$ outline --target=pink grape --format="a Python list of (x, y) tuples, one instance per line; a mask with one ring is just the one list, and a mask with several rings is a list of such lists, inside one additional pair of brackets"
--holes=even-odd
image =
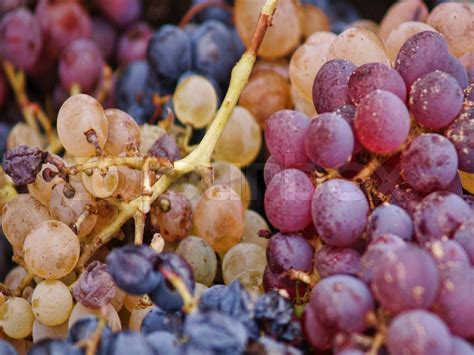
[(399, 206), (392, 204), (384, 203), (373, 210), (368, 219), (367, 230), (368, 236), (373, 239), (384, 234), (393, 234), (403, 239), (408, 241), (412, 239), (413, 231), (413, 223), (409, 214)]
[(332, 275), (338, 274), (357, 275), (360, 271), (360, 255), (356, 250), (349, 248), (342, 248), (332, 247), (325, 245), (315, 252), (315, 268), (321, 277), (326, 277)]
[(391, 153), (399, 149), (407, 139), (410, 127), (410, 118), (409, 113), (403, 101), (397, 96), (391, 92), (380, 90), (375, 90), (363, 98), (357, 108), (355, 123), (355, 130), (358, 139), (363, 146), (370, 151), (377, 154), (386, 154)]
[(97, 5), (107, 18), (115, 24), (120, 27), (124, 27), (130, 24), (139, 19), (142, 11), (142, 2), (139, 0), (98, 0)]
[(271, 154), (270, 156), (265, 163), (264, 167), (264, 171), (263, 173), (264, 177), (265, 185), (268, 185), (274, 176), (283, 170), (284, 170), (284, 168)]
[(327, 327), (323, 325), (319, 319), (316, 311), (308, 304), (305, 308), (302, 318), (302, 326), (305, 337), (312, 346), (318, 349), (323, 350), (330, 349), (332, 344), (332, 340), (334, 336), (333, 332)]
[(334, 112), (342, 117), (343, 117), (350, 126), (353, 132), (354, 138), (354, 145), (353, 154), (356, 154), (363, 150), (363, 147), (360, 142), (359, 142), (355, 133), (355, 120), (356, 108), (354, 105), (348, 104), (340, 107)]
[(474, 350), (471, 344), (467, 341), (461, 338), (457, 337), (453, 337), (453, 350), (452, 355), (472, 355), (474, 354)]
[(448, 126), (446, 130), (445, 135), (451, 142), (454, 146), (458, 155), (459, 167), (460, 170), (470, 173), (474, 173), (474, 106), (473, 108), (469, 108), (465, 111)]
[(463, 247), (467, 254), (470, 260), (470, 262), (474, 267), (474, 218), (471, 218), (460, 225), (454, 234), (453, 238)]

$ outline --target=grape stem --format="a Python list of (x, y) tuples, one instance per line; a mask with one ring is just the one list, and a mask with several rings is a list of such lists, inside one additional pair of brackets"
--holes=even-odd
[(160, 271), (166, 279), (166, 280), (170, 282), (183, 299), (183, 306), (182, 310), (188, 314), (194, 312), (197, 308), (198, 304), (198, 300), (192, 296), (190, 292), (185, 284), (181, 278), (173, 272), (164, 267), (161, 267)]
[(196, 15), (207, 8), (214, 7), (218, 7), (223, 9), (232, 14), (233, 10), (231, 6), (226, 3), (222, 0), (209, 0), (204, 2), (196, 4), (189, 9), (185, 14), (179, 23), (179, 27), (182, 28), (186, 26)]
[(375, 156), (369, 162), (356, 176), (352, 178), (352, 181), (359, 183), (360, 183), (368, 179), (380, 166), (383, 160), (379, 157)]
[(29, 271), (28, 271), (26, 275), (23, 278), (18, 286), (15, 290), (14, 292), (14, 296), (21, 296), (22, 293), (25, 288), (33, 281), (34, 277), (35, 276), (33, 272)]
[[(195, 150), (183, 159), (174, 162), (174, 168), (163, 175), (152, 187), (152, 194), (149, 198), (151, 204), (163, 193), (167, 190), (170, 185), (180, 177), (195, 170), (209, 171), (211, 167), (210, 161), (215, 147), (226, 125), (242, 91), (248, 81), (260, 47), (267, 29), (270, 25), (279, 0), (266, 0), (259, 17), (253, 36), (247, 49), (233, 69), (228, 90), (220, 108), (204, 137)], [(81, 270), (92, 255), (103, 245), (109, 242), (125, 222), (134, 216), (137, 209), (142, 206), (144, 197), (142, 196), (129, 202), (122, 204), (119, 213), (112, 223), (91, 236), (91, 242), (85, 245), (76, 269)]]

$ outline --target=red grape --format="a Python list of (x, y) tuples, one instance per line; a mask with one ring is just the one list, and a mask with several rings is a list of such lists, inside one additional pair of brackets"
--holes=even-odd
[(334, 112), (339, 115), (345, 119), (350, 126), (353, 132), (354, 136), (354, 145), (353, 154), (356, 154), (363, 150), (362, 146), (358, 140), (356, 135), (355, 134), (355, 120), (356, 108), (354, 105), (348, 104), (340, 107)]
[(272, 272), (268, 265), (266, 266), (264, 271), (262, 283), (265, 291), (267, 292), (271, 290), (282, 290), (286, 291), (290, 299), (295, 300), (299, 297), (303, 297), (307, 291), (308, 285), (292, 279), (288, 276), (279, 275), (276, 273)]
[(316, 348), (322, 350), (329, 349), (331, 348), (332, 340), (334, 335), (328, 327), (324, 326), (320, 321), (317, 316), (317, 312), (312, 309), (308, 304), (305, 308), (302, 318), (302, 327), (306, 338), (311, 345)]
[(264, 167), (264, 171), (263, 173), (264, 177), (265, 185), (268, 185), (274, 176), (280, 172), (284, 169), (273, 156), (270, 155), (270, 156), (265, 163)]
[(277, 274), (282, 274), (288, 271), (293, 270), (307, 272), (311, 272), (313, 267), (313, 249), (305, 239), (298, 235), (289, 235), (278, 233), (270, 238), (266, 251), (267, 261), (271, 271)]
[(447, 127), (445, 134), (454, 146), (457, 152), (458, 157), (459, 169), (469, 173), (474, 173), (474, 108), (470, 108), (464, 112)]
[(118, 45), (118, 49), (117, 58), (120, 65), (125, 65), (133, 61), (138, 60), (142, 60), (146, 59), (146, 55), (148, 44), (152, 34), (152, 30), (148, 24), (143, 22), (139, 22), (130, 27), (121, 37)]
[(349, 248), (339, 248), (327, 246), (324, 246), (315, 252), (315, 268), (318, 272), (320, 276), (325, 277), (332, 275), (339, 274), (357, 275), (360, 270), (360, 255), (356, 250)]
[(412, 239), (413, 231), (413, 223), (408, 213), (399, 206), (392, 204), (384, 203), (373, 210), (368, 219), (367, 230), (368, 236), (373, 239), (384, 234), (393, 234), (403, 239), (408, 241)]
[(474, 354), (474, 350), (471, 344), (467, 341), (461, 338), (457, 337), (453, 337), (453, 350), (452, 355), (472, 355)]
[(107, 21), (100, 17), (94, 17), (92, 20), (92, 30), (91, 37), (97, 44), (103, 55), (105, 59), (110, 59), (114, 52), (117, 40), (117, 34), (115, 28)]
[(450, 56), (448, 67), (446, 70), (447, 73), (451, 75), (457, 80), (463, 90), (464, 89), (469, 85), (469, 78), (466, 69), (463, 64), (460, 60), (453, 56)]
[(107, 18), (115, 24), (120, 27), (124, 27), (130, 24), (139, 19), (142, 11), (142, 1), (138, 0), (97, 0), (97, 5)]
[(453, 236), (454, 240), (458, 242), (462, 246), (466, 252), (469, 258), (472, 265), (474, 265), (474, 218), (471, 218), (460, 225)]
[(390, 193), (390, 203), (394, 204), (402, 208), (406, 211), (411, 215), (413, 215), (415, 211), (416, 207), (423, 199), (424, 195), (420, 193), (413, 189), (410, 185), (406, 183), (401, 184), (396, 186)]

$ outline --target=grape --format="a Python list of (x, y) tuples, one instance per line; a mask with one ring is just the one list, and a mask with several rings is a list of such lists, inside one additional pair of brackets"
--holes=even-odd
[(80, 319), (90, 316), (101, 317), (105, 318), (108, 325), (112, 331), (117, 332), (121, 331), (122, 327), (121, 322), (119, 316), (114, 308), (111, 304), (106, 305), (104, 309), (94, 309), (88, 308), (84, 306), (78, 302), (73, 308), (69, 318), (68, 325), (69, 330)]
[(449, 185), (456, 175), (458, 164), (458, 160), (455, 148), (449, 140), (439, 134), (427, 133), (416, 137), (410, 144), (407, 149), (402, 152), (401, 161), (402, 175), (406, 181), (419, 192), (426, 193), (445, 188)]
[(457, 152), (459, 167), (460, 170), (470, 173), (474, 173), (474, 119), (471, 118), (469, 111), (463, 113), (448, 126), (445, 133), (446, 137), (450, 140)]
[(310, 272), (313, 267), (313, 249), (304, 238), (298, 235), (290, 234), (284, 234), (278, 233), (271, 237), (270, 241), (266, 250), (267, 261), (271, 271), (278, 274), (282, 274), (290, 270), (294, 270), (306, 272)]
[(452, 355), (472, 355), (474, 352), (472, 345), (470, 343), (463, 339), (458, 337), (453, 337), (453, 350)]
[(474, 46), (470, 32), (472, 28), (472, 19), (474, 15), (474, 11), (472, 5), (452, 2), (438, 5), (430, 14), (426, 22), (441, 33), (445, 37), (450, 49), (450, 52), (457, 57), (460, 57), (466, 53), (474, 51)]
[(136, 198), (142, 194), (144, 174), (142, 171), (126, 167), (127, 166), (118, 166), (117, 169), (119, 180), (117, 188), (114, 191), (113, 197), (117, 198), (124, 201), (129, 201)]
[(213, 181), (215, 185), (226, 185), (230, 187), (239, 194), (244, 208), (247, 208), (252, 198), (251, 195), (251, 188), (248, 180), (246, 176), (236, 165), (223, 161), (213, 161), (214, 175), (214, 179)]
[(391, 153), (399, 149), (407, 139), (410, 127), (410, 118), (409, 113), (404, 104), (396, 95), (390, 92), (382, 90), (377, 90), (371, 92), (361, 100), (357, 108), (355, 120), (355, 131), (359, 141), (364, 147), (373, 152), (379, 154), (386, 154)]
[(248, 109), (262, 128), (264, 128), (267, 119), (275, 112), (286, 109), (291, 108), (290, 86), (287, 80), (277, 72), (268, 68), (258, 69), (256, 65), (249, 81), (241, 93), (239, 100), (239, 105)]
[(202, 191), (199, 189), (194, 185), (190, 183), (174, 183), (170, 188), (170, 190), (174, 191), (183, 195), (189, 200), (192, 206), (193, 211), (195, 211), (197, 205), (202, 196)]
[(317, 188), (312, 199), (311, 210), (314, 225), (319, 236), (327, 243), (332, 246), (341, 247), (347, 247), (353, 245), (359, 238), (364, 230), (367, 220), (369, 208), (366, 197), (356, 184), (340, 179), (332, 179), (324, 183)]
[(95, 132), (100, 147), (104, 147), (108, 134), (108, 122), (104, 112), (101, 106), (93, 97), (83, 94), (77, 94), (67, 99), (63, 104), (58, 114), (57, 123), (58, 134), (61, 142), (67, 151), (71, 154), (78, 157), (85, 157), (95, 155), (95, 149), (94, 145), (90, 144), (87, 139), (85, 134), (91, 130)]
[(331, 32), (327, 31), (319, 31), (312, 34), (306, 39), (305, 44), (317, 45), (322, 44), (331, 44), (337, 39), (337, 35)]
[(265, 212), (270, 223), (275, 227), (284, 232), (295, 232), (303, 229), (311, 223), (311, 199), (314, 191), (314, 187), (310, 179), (301, 171), (294, 169), (287, 169), (279, 173), (270, 181), (265, 192), (264, 202)]
[(350, 104), (349, 104), (339, 107), (335, 112), (336, 114), (344, 118), (346, 121), (350, 126), (354, 134), (354, 144), (353, 155), (358, 153), (364, 149), (358, 140), (354, 132), (355, 132), (355, 123), (356, 107)]
[(108, 124), (108, 135), (107, 140), (104, 146), (104, 150), (108, 155), (117, 156), (122, 153), (126, 152), (127, 148), (134, 148), (138, 149), (140, 147), (141, 137), (140, 128), (133, 118), (125, 112), (118, 109), (107, 109), (105, 112)]
[[(222, 272), (225, 284), (230, 284), (235, 280), (241, 278), (243, 273), (247, 274), (251, 272), (257, 273), (261, 277), (267, 264), (265, 254), (265, 250), (261, 247), (255, 244), (247, 243), (239, 243), (230, 249), (226, 254), (222, 262)], [(261, 279), (260, 277), (259, 283), (261, 283)]]
[(405, 210), (394, 204), (384, 203), (373, 210), (369, 217), (367, 227), (367, 232), (370, 238), (374, 239), (383, 234), (393, 234), (404, 240), (409, 241), (412, 239), (413, 233), (413, 223), (411, 217)]
[(177, 117), (182, 123), (190, 125), (196, 128), (203, 128), (209, 124), (213, 119), (217, 110), (217, 103), (218, 99), (216, 91), (214, 87), (210, 81), (204, 77), (199, 75), (191, 74), (179, 82), (174, 93), (173, 98), (174, 109)]
[(442, 192), (435, 192), (425, 197), (417, 207), (414, 216), (415, 235), (419, 243), (426, 243), (430, 241), (446, 238), (451, 238), (458, 227), (472, 216), (472, 212), (468, 204), (460, 197), (452, 193), (440, 191)]
[(160, 127), (155, 125), (144, 124), (140, 126), (141, 138), (140, 153), (144, 155), (147, 154), (156, 141), (168, 133), (164, 129)]
[(210, 286), (214, 280), (217, 268), (217, 260), (214, 251), (207, 241), (201, 238), (193, 236), (188, 236), (180, 242), (175, 250), (176, 254), (181, 255), (190, 265), (193, 271), (195, 281), (203, 284), (207, 286)]
[(264, 168), (264, 180), (266, 185), (268, 185), (275, 175), (276, 175), (283, 170), (284, 170), (284, 168), (271, 154), (270, 156), (265, 163)]
[(427, 7), (423, 2), (413, 1), (409, 1), (407, 2), (398, 2), (392, 5), (385, 14), (382, 20), (380, 25), (379, 34), (382, 39), (386, 40), (391, 32), (401, 24), (407, 21), (414, 21), (425, 22), (428, 17), (429, 11)]
[(388, 329), (387, 341), (387, 346), (390, 353), (397, 354), (401, 354), (410, 351), (410, 354), (419, 355), (425, 354), (436, 355), (443, 355), (451, 353), (452, 345), (452, 337), (443, 321), (438, 317), (431, 313), (424, 310), (413, 310), (399, 315), (392, 320)]
[(262, 144), (261, 131), (258, 124), (250, 112), (242, 107), (238, 106), (234, 108), (231, 116), (220, 137), (215, 147), (214, 155), (215, 159), (227, 161), (241, 167), (249, 165), (257, 156), (260, 150)]
[(265, 130), (265, 141), (270, 152), (275, 159), (286, 167), (304, 167), (309, 161), (304, 149), (304, 134), (310, 122), (309, 118), (305, 115), (295, 111), (287, 110), (284, 110), (273, 113), (267, 120), (267, 126)]
[(374, 267), (373, 272), (372, 287), (374, 294), (377, 299), (386, 310), (394, 314), (411, 309), (418, 308), (429, 308), (434, 301), (439, 289), (440, 282), (436, 264), (428, 252), (420, 248), (413, 246), (402, 247), (402, 248), (393, 249), (383, 255), (384, 262), (380, 263)]
[(135, 105), (141, 103), (144, 96), (147, 82), (151, 73), (150, 65), (145, 61), (135, 61), (124, 67), (118, 74), (114, 87), (114, 97), (119, 108), (123, 110), (128, 110)]
[(473, 84), (474, 82), (474, 51), (467, 53), (461, 57), (459, 59), (464, 66), (467, 72), (468, 78), (470, 83)]
[(141, 309), (136, 309), (131, 312), (129, 321), (128, 325), (128, 329), (135, 332), (140, 332), (143, 321), (147, 314), (154, 309), (156, 309), (156, 306), (148, 306), (148, 307)]
[(92, 17), (92, 24), (91, 37), (96, 43), (103, 55), (104, 59), (110, 60), (115, 48), (117, 40), (117, 33), (114, 27), (106, 20), (101, 17)]
[(390, 60), (394, 62), (401, 48), (406, 41), (411, 37), (416, 34), (420, 32), (427, 31), (432, 31), (437, 32), (434, 28), (427, 24), (423, 22), (415, 21), (408, 21), (400, 24), (396, 27), (392, 29), (385, 41)]
[(316, 6), (309, 4), (302, 4), (301, 10), (302, 16), (301, 24), (303, 36), (307, 38), (312, 34), (322, 31), (330, 31), (330, 21), (328, 17), (325, 12)]
[(35, 319), (29, 303), (25, 299), (17, 297), (11, 297), (0, 308), (0, 326), (2, 327), (2, 331), (8, 336), (14, 339), (22, 339), (28, 337), (32, 331), (33, 323)]
[(314, 120), (310, 124), (305, 133), (304, 142), (305, 152), (312, 162), (324, 168), (331, 169), (338, 168), (350, 160), (354, 147), (354, 136), (351, 128), (348, 122), (342, 117), (335, 113), (325, 113), (320, 115)]
[(98, 0), (97, 4), (99, 8), (107, 18), (111, 21), (116, 25), (123, 28), (139, 19), (142, 11), (142, 2), (138, 0)]
[(450, 59), (446, 72), (456, 79), (463, 90), (466, 89), (469, 84), (469, 81), (468, 74), (463, 64), (458, 58), (451, 56)]
[(292, 99), (294, 107), (295, 110), (303, 113), (309, 117), (315, 117), (317, 114), (312, 101), (313, 100), (307, 101), (299, 94), (294, 85), (291, 85), (290, 88), (291, 99)]
[(360, 270), (360, 255), (356, 250), (348, 248), (337, 248), (328, 246), (324, 246), (315, 252), (315, 268), (321, 277), (325, 277), (336, 274), (340, 274), (357, 275)]
[(368, 313), (374, 310), (374, 303), (369, 289), (363, 282), (354, 277), (346, 275), (333, 275), (322, 280), (313, 288), (308, 306), (316, 313), (322, 325), (339, 331), (350, 332), (363, 332), (367, 327), (365, 319)]
[(268, 240), (259, 236), (258, 233), (263, 230), (268, 232), (270, 229), (267, 223), (263, 217), (258, 213), (252, 210), (247, 209), (245, 212), (245, 217), (244, 234), (241, 242), (248, 243), (252, 243), (260, 246), (266, 250), (268, 244)]
[(349, 80), (349, 94), (350, 98), (355, 105), (358, 105), (365, 96), (378, 89), (391, 92), (398, 96), (404, 103), (407, 95), (405, 84), (399, 73), (395, 70), (381, 63), (368, 63), (358, 67), (352, 74)]
[(148, 24), (144, 22), (138, 22), (128, 28), (126, 32), (121, 37), (118, 44), (117, 56), (120, 65), (124, 65), (137, 60), (145, 60), (149, 41), (152, 35), (152, 31)]
[(453, 240), (437, 240), (430, 244), (428, 249), (438, 266), (438, 269), (441, 271), (447, 268), (458, 266), (469, 266), (470, 264), (469, 258), (466, 252), (461, 245), (461, 244)]
[[(288, 54), (298, 45), (301, 35), (301, 31), (299, 5), (290, 0), (279, 1), (278, 8), (273, 17), (272, 22), (273, 26), (269, 27), (267, 31), (259, 51), (259, 55), (266, 59), (274, 59), (283, 57)], [(235, 24), (241, 38), (245, 45), (248, 45), (250, 41), (261, 10), (264, 4), (265, 0), (235, 0), (234, 12)]]
[(10, 270), (6, 276), (4, 282), (5, 286), (13, 290), (17, 288), (20, 284), (23, 279), (26, 275), (26, 271), (23, 267), (19, 266), (16, 266)]
[(40, 55), (43, 41), (41, 31), (38, 22), (30, 11), (25, 8), (21, 7), (6, 14), (0, 21), (0, 53), (5, 59), (10, 61), (15, 66), (24, 70), (28, 70), (32, 68)]
[(307, 285), (303, 283), (299, 282), (288, 277), (276, 274), (271, 271), (268, 265), (265, 268), (262, 279), (263, 287), (266, 293), (272, 290), (278, 290), (286, 294), (291, 300), (295, 300), (299, 299), (304, 296), (308, 289)]
[(438, 70), (444, 71), (448, 68), (450, 57), (445, 39), (439, 33), (430, 31), (424, 31), (418, 33), (411, 37), (404, 43), (399, 52), (395, 61), (395, 68), (404, 79), (408, 92), (417, 79), (433, 71)]
[(472, 265), (474, 265), (474, 238), (471, 237), (474, 235), (474, 218), (471, 218), (460, 225), (458, 229), (455, 232), (453, 236), (454, 240), (462, 246), (466, 252), (469, 258)]
[(89, 193), (96, 197), (101, 198), (106, 198), (111, 196), (117, 188), (119, 183), (119, 177), (118, 172), (116, 167), (109, 167), (105, 173), (105, 174), (98, 169), (94, 169), (91, 176), (84, 173), (82, 175), (82, 181), (84, 186)]
[(318, 315), (309, 304), (305, 308), (302, 318), (302, 327), (306, 338), (311, 345), (316, 348), (322, 350), (330, 349), (332, 344), (332, 339), (334, 335), (332, 334), (332, 330), (325, 326), (321, 322), (318, 318)]
[(368, 63), (379, 62), (390, 66), (390, 61), (384, 44), (381, 38), (369, 30), (364, 28), (349, 28), (340, 34), (329, 49), (327, 58), (328, 60), (337, 59), (343, 59), (351, 62), (358, 66)]
[(161, 157), (167, 159), (171, 162), (178, 161), (181, 157), (181, 153), (179, 148), (174, 138), (169, 134), (165, 134), (158, 139), (152, 146), (148, 151), (148, 155), (157, 157)]
[(80, 252), (80, 245), (77, 236), (70, 230), (68, 226), (58, 221), (45, 221), (36, 226), (28, 235), (25, 240), (23, 248), (25, 262), (29, 269), (36, 275), (46, 279), (58, 279), (67, 275), (74, 269), (78, 261)]
[(66, 339), (68, 331), (67, 325), (67, 321), (61, 324), (56, 326), (46, 326), (36, 319), (33, 324), (32, 330), (32, 334), (33, 342), (36, 343), (44, 339)]
[(42, 324), (49, 326), (56, 326), (63, 323), (68, 319), (73, 307), (73, 302), (71, 294), (68, 288), (62, 282), (55, 280), (45, 280), (38, 284), (35, 289), (32, 296), (32, 309), (35, 316)]
[(313, 102), (316, 110), (319, 114), (334, 111), (339, 107), (351, 103), (349, 96), (348, 84), (350, 76), (357, 67), (351, 62), (341, 59), (334, 59), (326, 62), (319, 70), (314, 80), (312, 91)]
[(16, 255), (23, 256), (23, 246), (25, 239), (30, 232), (40, 223), (52, 219), (47, 209), (38, 201), (28, 194), (20, 194), (5, 204), (1, 213), (2, 229), (5, 236), (11, 245)]
[(229, 187), (224, 185), (216, 185), (208, 188), (205, 192), (198, 204), (193, 215), (193, 224), (197, 235), (205, 240), (212, 246), (215, 251), (220, 253), (225, 252), (242, 239), (244, 227), (244, 210), (239, 195)]
[(30, 147), (35, 147), (42, 148), (46, 147), (46, 141), (44, 137), (39, 134), (29, 126), (26, 123), (20, 122), (13, 126), (8, 135), (6, 143), (6, 148), (9, 149), (22, 145), (26, 145)]
[[(35, 181), (32, 183), (27, 185), (28, 191), (31, 196), (42, 203), (44, 205), (48, 207), (53, 188), (55, 184), (54, 180), (48, 181), (44, 180), (43, 173), (45, 169), (49, 169), (53, 172), (58, 172), (57, 168), (51, 163), (47, 163), (43, 165), (41, 171), (37, 175)], [(60, 161), (62, 160), (59, 156), (54, 156)]]

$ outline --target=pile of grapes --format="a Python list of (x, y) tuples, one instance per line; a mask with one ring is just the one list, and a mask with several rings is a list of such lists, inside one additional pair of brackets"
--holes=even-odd
[(390, 7), (380, 23), (359, 17), (357, 8), (345, 0), (195, 0), (191, 1), (113, 0), (5, 0), (0, 3), (0, 149), (3, 156), (0, 176), (0, 354), (60, 355), (183, 354), (217, 354), (474, 355), (474, 4), (447, 1), (429, 9), (421, 0), (399, 1)]

